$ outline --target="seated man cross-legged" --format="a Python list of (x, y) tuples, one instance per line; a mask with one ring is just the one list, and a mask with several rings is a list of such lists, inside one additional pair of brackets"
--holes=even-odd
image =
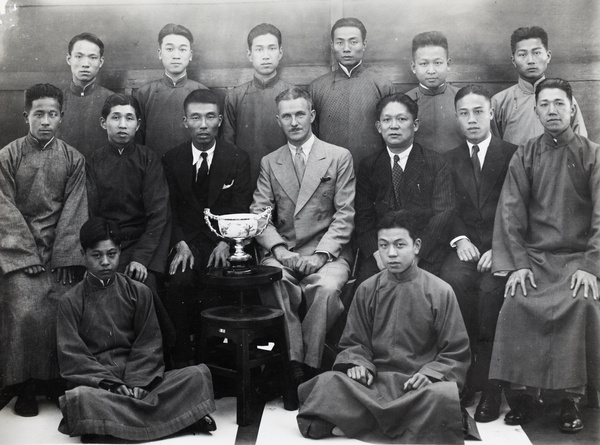
[(61, 375), (68, 383), (69, 389), (60, 399), (60, 406), (63, 416), (59, 429), (62, 433), (82, 437), (83, 442), (96, 441), (105, 442), (108, 436), (129, 440), (153, 440), (167, 436), (189, 427), (191, 432), (209, 432), (217, 428), (209, 413), (215, 410), (211, 375), (205, 364), (164, 372), (161, 335), (150, 289), (125, 275), (116, 272), (120, 254), (120, 236), (117, 224), (98, 217), (86, 222), (81, 228), (80, 239), (85, 264), (88, 270), (84, 279), (63, 296), (59, 304), (57, 326), (58, 357)]
[(324, 373), (301, 385), (298, 392), (300, 406), (297, 420), (302, 435), (316, 439), (333, 435), (341, 435), (377, 443), (463, 443), (463, 427), (458, 388), (463, 385), (470, 360), (468, 337), (454, 293), (448, 284), (417, 266), (417, 256), (422, 241), (416, 236), (416, 219), (406, 211), (386, 214), (378, 224), (378, 249), (386, 269), (365, 281), (358, 287), (339, 346), (342, 350), (337, 357), (332, 371)]

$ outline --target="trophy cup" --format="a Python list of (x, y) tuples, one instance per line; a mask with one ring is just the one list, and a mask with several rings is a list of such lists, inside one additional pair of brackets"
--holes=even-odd
[[(209, 208), (204, 208), (205, 222), (211, 231), (221, 238), (235, 241), (235, 252), (228, 259), (230, 266), (225, 270), (225, 275), (246, 275), (254, 273), (254, 268), (251, 263), (252, 257), (243, 250), (245, 240), (248, 240), (260, 234), (265, 230), (269, 223), (272, 208), (267, 206), (262, 213), (258, 214), (244, 213), (220, 215), (215, 215), (211, 213)], [(218, 227), (218, 232), (211, 223), (211, 219), (217, 221)], [(264, 224), (260, 225), (261, 220), (264, 220)]]

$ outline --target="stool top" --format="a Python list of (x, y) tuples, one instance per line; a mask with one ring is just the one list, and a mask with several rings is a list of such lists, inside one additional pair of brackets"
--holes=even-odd
[(252, 305), (241, 308), (238, 306), (224, 306), (206, 309), (201, 312), (202, 319), (212, 321), (217, 321), (221, 322), (225, 325), (229, 324), (242, 326), (247, 323), (256, 324), (256, 323), (277, 321), (279, 318), (283, 324), (283, 311), (279, 309), (269, 308), (270, 307)]
[(281, 279), (282, 275), (281, 268), (272, 266), (259, 265), (255, 267), (255, 273), (244, 275), (225, 275), (227, 268), (210, 268), (202, 272), (201, 278), (204, 283), (212, 286), (237, 290), (242, 290), (250, 288), (255, 288), (259, 286), (272, 283)]

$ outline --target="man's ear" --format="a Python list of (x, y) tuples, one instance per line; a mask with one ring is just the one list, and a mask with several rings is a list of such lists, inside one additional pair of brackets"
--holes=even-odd
[(29, 123), (28, 117), (28, 113), (27, 111), (23, 111), (23, 115), (24, 119), (27, 124)]
[(69, 66), (71, 65), (71, 55), (68, 53), (66, 57), (66, 61)]
[(381, 135), (381, 125), (379, 119), (375, 124), (377, 130)]
[(316, 111), (313, 109), (311, 109), (310, 113), (311, 119), (310, 117), (310, 122), (313, 123), (316, 117)]
[(421, 240), (422, 239), (418, 238), (414, 241), (414, 251), (415, 255), (418, 255), (419, 252), (421, 247)]
[(100, 126), (105, 130), (107, 130), (106, 119), (102, 117), (100, 117)]
[(419, 127), (420, 122), (419, 119), (415, 119), (413, 123), (414, 127), (414, 131), (417, 131)]
[(82, 256), (85, 257), (85, 251), (81, 246), (80, 251)]
[(411, 61), (410, 65), (412, 73), (416, 75), (416, 65), (414, 61)]
[(141, 119), (137, 119), (136, 132), (138, 131), (141, 125)]

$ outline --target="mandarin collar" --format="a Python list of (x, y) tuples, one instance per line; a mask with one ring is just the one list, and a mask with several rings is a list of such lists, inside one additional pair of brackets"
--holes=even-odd
[(545, 76), (543, 76), (539, 79), (533, 84), (525, 80), (521, 77), (519, 77), (518, 84), (519, 88), (523, 91), (528, 94), (535, 94), (535, 90), (538, 84), (545, 80)]
[(122, 148), (114, 144), (109, 141), (108, 142), (109, 153), (120, 157), (128, 154), (132, 152), (135, 145), (135, 139), (132, 139), (127, 145), (123, 147), (123, 149), (121, 153), (118, 151)]
[(279, 74), (280, 73), (276, 72), (275, 76), (271, 78), (266, 81), (264, 81), (254, 76), (252, 82), (255, 87), (262, 90), (270, 88), (274, 86), (279, 80)]
[(421, 84), (419, 84), (418, 88), (421, 93), (427, 96), (434, 96), (439, 95), (444, 93), (447, 88), (447, 84), (445, 81), (443, 84), (436, 88), (435, 89), (429, 88)]
[(169, 87), (174, 88), (178, 88), (182, 87), (186, 84), (188, 80), (187, 73), (176, 81), (175, 81), (165, 72), (163, 75), (163, 80), (162, 78), (163, 83)]
[(410, 281), (417, 277), (420, 269), (418, 268), (416, 259), (415, 260), (412, 265), (404, 271), (400, 273), (396, 274), (389, 272), (389, 270), (386, 270), (387, 276), (391, 281), (400, 282), (405, 282)]
[(336, 75), (334, 81), (342, 80), (356, 77), (360, 75), (364, 70), (364, 65), (361, 60), (355, 67), (350, 70), (350, 77), (342, 67), (339, 62), (336, 72), (335, 70)]
[(82, 97), (91, 94), (96, 88), (96, 80), (94, 80), (94, 81), (84, 87), (81, 87), (77, 85), (72, 81), (71, 82), (69, 88), (72, 93)]
[(102, 280), (98, 278), (90, 272), (88, 270), (85, 275), (85, 279), (86, 283), (87, 283), (93, 287), (105, 289), (111, 286), (115, 283), (116, 273), (111, 277), (107, 280)]
[(570, 125), (566, 129), (556, 137), (552, 136), (549, 132), (545, 131), (543, 135), (543, 140), (546, 145), (556, 148), (563, 147), (569, 145), (574, 138), (575, 138), (575, 134), (573, 130)]
[(26, 138), (26, 139), (28, 143), (32, 145), (35, 148), (41, 151), (45, 150), (52, 149), (56, 140), (56, 137), (54, 137), (44, 145), (41, 144), (38, 139), (33, 136), (29, 131)]

